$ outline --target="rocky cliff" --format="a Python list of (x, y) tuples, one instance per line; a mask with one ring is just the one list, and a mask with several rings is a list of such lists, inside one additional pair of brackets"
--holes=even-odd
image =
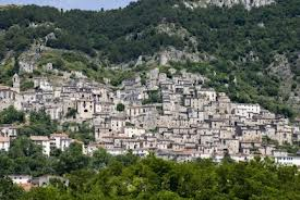
[(254, 7), (259, 7), (269, 5), (276, 2), (273, 0), (185, 0), (184, 3), (186, 7), (193, 9), (200, 7), (206, 7), (209, 5), (214, 5), (220, 7), (225, 7), (223, 6), (230, 7), (231, 7), (235, 5), (241, 4), (245, 6), (245, 8), (249, 10)]

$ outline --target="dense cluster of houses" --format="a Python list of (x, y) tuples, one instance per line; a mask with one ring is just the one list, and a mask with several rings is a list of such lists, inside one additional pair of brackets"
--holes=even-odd
[[(33, 77), (34, 83), (34, 90), (20, 91), (21, 82), (19, 75), (13, 75), (13, 87), (0, 86), (0, 111), (12, 105), (17, 109), (25, 112), (36, 111), (43, 109), (54, 119), (62, 123), (66, 122), (87, 123), (94, 128), (95, 141), (86, 146), (85, 152), (89, 154), (100, 147), (115, 155), (121, 154), (130, 150), (136, 155), (144, 156), (152, 152), (162, 158), (180, 161), (186, 161), (198, 158), (212, 158), (218, 161), (225, 155), (230, 155), (233, 160), (244, 161), (251, 159), (256, 155), (275, 157), (278, 162), (287, 158), (297, 159), (282, 152), (278, 153), (277, 145), (291, 144), (300, 140), (300, 131), (298, 126), (291, 125), (288, 119), (274, 114), (262, 108), (256, 104), (244, 104), (231, 102), (226, 93), (217, 93), (214, 89), (202, 87), (207, 79), (199, 74), (189, 73), (183, 70), (179, 71), (172, 68), (166, 73), (161, 73), (158, 68), (154, 68), (144, 75), (124, 80), (120, 87), (113, 87), (109, 84), (109, 80), (105, 80), (103, 84), (91, 81), (86, 78), (70, 78), (62, 80), (59, 85), (46, 77)], [(31, 140), (43, 146), (44, 153), (49, 155), (52, 146), (64, 151), (73, 141), (65, 134), (53, 134), (49, 137), (41, 136), (31, 136)], [(13, 125), (0, 125), (0, 149), (8, 151), (11, 139), (18, 136), (18, 128)], [(52, 70), (51, 64), (47, 64), (47, 69)], [(122, 105), (121, 109), (117, 109), (118, 105)]]
[(37, 177), (35, 177), (28, 175), (9, 175), (8, 177), (11, 179), (14, 184), (18, 185), (24, 189), (25, 191), (29, 191), (33, 188), (38, 187), (42, 187), (49, 186), (54, 181), (58, 181), (62, 184), (66, 186), (69, 186), (69, 179), (63, 177), (50, 175), (45, 175)]

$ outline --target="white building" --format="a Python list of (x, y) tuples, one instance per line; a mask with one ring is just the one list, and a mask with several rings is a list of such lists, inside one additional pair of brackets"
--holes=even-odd
[(57, 134), (52, 134), (50, 135), (51, 143), (51, 147), (54, 147), (61, 150), (61, 151), (65, 151), (68, 147), (69, 149), (70, 144), (72, 143), (72, 139), (68, 137), (68, 135), (62, 133), (62, 134), (55, 133)]
[(11, 101), (15, 99), (15, 91), (12, 90), (12, 88), (5, 86), (0, 85), (0, 101), (6, 100), (10, 100)]
[(215, 90), (211, 89), (201, 89), (197, 91), (197, 95), (200, 96), (201, 96), (207, 101), (216, 101), (217, 97), (217, 94)]
[(238, 116), (240, 116), (248, 118), (252, 118), (253, 114), (260, 114), (261, 110), (261, 109), (260, 105), (256, 104), (234, 104), (235, 110), (234, 114)]
[(12, 181), (15, 184), (20, 185), (29, 184), (31, 182), (32, 178), (32, 176), (26, 175), (12, 175), (8, 176)]
[(128, 126), (124, 128), (124, 134), (128, 137), (140, 136), (144, 134), (145, 134), (146, 131), (144, 130), (146, 129), (135, 127)]
[(30, 136), (30, 138), (36, 145), (40, 145), (42, 147), (43, 151), (44, 154), (48, 156), (50, 156), (50, 141), (48, 137), (46, 136)]
[(39, 88), (45, 91), (52, 91), (53, 89), (53, 88), (50, 83), (48, 79), (44, 77), (35, 77), (34, 80), (34, 86), (35, 88)]
[(300, 157), (296, 156), (291, 156), (286, 152), (278, 151), (274, 151), (273, 154), (275, 161), (275, 163), (282, 165), (292, 166), (296, 165), (294, 166), (300, 167)]
[(7, 125), (1, 125), (0, 128), (0, 138), (1, 136), (6, 137), (16, 137), (17, 135), (17, 131), (18, 127), (16, 126), (14, 126), (9, 124)]
[(10, 145), (10, 138), (8, 137), (1, 137), (0, 135), (0, 151), (9, 151)]

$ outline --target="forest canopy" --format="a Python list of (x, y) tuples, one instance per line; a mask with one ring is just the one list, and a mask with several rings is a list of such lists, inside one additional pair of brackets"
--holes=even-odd
[[(20, 188), (13, 186), (10, 180), (6, 178), (0, 178), (0, 189), (1, 193), (5, 199), (14, 200), (22, 199), (23, 200), (41, 199), (50, 200), (78, 200), (125, 199), (173, 200), (194, 199), (200, 200), (209, 199), (239, 199), (243, 200), (272, 199), (300, 199), (300, 178), (296, 167), (276, 166), (270, 159), (262, 160), (258, 158), (249, 162), (234, 163), (229, 158), (225, 160), (219, 165), (209, 160), (198, 160), (193, 162), (179, 163), (161, 160), (151, 155), (144, 159), (139, 159), (129, 154), (118, 158), (113, 157), (103, 151), (98, 151), (94, 156), (93, 166), (97, 167), (99, 171), (95, 171), (84, 167), (84, 164), (78, 170), (72, 171), (66, 175), (70, 182), (68, 187), (55, 181), (47, 187), (35, 188), (28, 192), (24, 192)], [(78, 150), (73, 149), (74, 153)]]

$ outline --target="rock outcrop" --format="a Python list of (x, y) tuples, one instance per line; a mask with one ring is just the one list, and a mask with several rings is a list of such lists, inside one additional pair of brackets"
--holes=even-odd
[(189, 8), (194, 9), (199, 7), (203, 7), (204, 8), (210, 5), (214, 5), (220, 7), (231, 7), (238, 4), (241, 4), (245, 6), (245, 8), (249, 10), (254, 7), (259, 7), (269, 5), (276, 2), (273, 0), (184, 0), (184, 5)]

